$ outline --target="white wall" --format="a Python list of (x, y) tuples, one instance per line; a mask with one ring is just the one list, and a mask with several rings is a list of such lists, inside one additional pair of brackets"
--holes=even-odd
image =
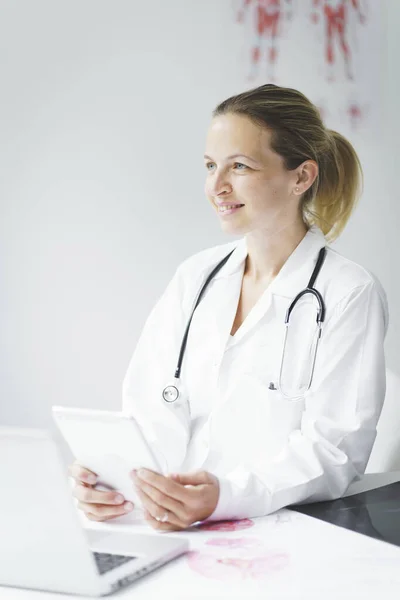
[[(0, 424), (47, 426), (51, 424), (50, 405), (61, 404), (116, 409), (120, 406), (122, 378), (146, 316), (173, 273), (178, 263), (193, 252), (225, 240), (203, 193), (203, 144), (211, 110), (217, 102), (248, 87), (238, 71), (238, 48), (229, 0), (106, 0), (25, 0), (1, 0), (0, 11), (1, 98), (0, 283)], [(399, 373), (400, 289), (397, 275), (400, 253), (396, 230), (400, 213), (396, 173), (400, 120), (397, 113), (400, 81), (398, 66), (400, 43), (396, 38), (400, 23), (400, 1), (390, 0), (388, 10), (388, 54), (383, 75), (384, 108), (381, 139), (353, 138), (366, 170), (366, 190), (360, 206), (337, 248), (375, 271), (390, 295), (391, 322), (387, 345), (388, 364)], [(299, 80), (299, 66), (294, 64), (293, 87)]]
[(387, 0), (379, 3), (385, 16), (382, 71), (378, 73), (371, 71), (371, 76), (382, 99), (381, 118), (381, 134), (374, 139), (366, 140), (364, 135), (355, 136), (353, 141), (360, 155), (363, 164), (365, 179), (365, 192), (354, 216), (336, 245), (339, 250), (372, 270), (380, 279), (388, 295), (390, 315), (389, 329), (386, 341), (387, 366), (396, 374), (400, 375), (400, 253), (399, 234), (400, 212), (400, 194), (397, 174), (399, 170), (398, 158), (400, 153), (400, 116), (398, 100), (400, 96), (400, 39), (398, 35), (400, 28), (400, 0)]

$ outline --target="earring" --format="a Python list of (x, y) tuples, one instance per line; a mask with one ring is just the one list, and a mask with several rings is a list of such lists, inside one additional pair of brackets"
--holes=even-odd
[(297, 188), (296, 186), (295, 191), (298, 192), (299, 190), (298, 186)]

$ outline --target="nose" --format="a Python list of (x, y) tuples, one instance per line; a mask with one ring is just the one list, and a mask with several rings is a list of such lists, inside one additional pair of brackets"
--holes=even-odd
[(214, 197), (221, 196), (228, 194), (232, 192), (232, 186), (230, 182), (227, 174), (223, 169), (218, 172), (214, 172), (209, 179), (208, 186), (210, 194)]

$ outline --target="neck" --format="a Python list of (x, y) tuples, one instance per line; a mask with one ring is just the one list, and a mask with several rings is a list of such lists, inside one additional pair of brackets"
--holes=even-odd
[(273, 234), (267, 233), (262, 230), (252, 231), (246, 235), (246, 240), (248, 252), (245, 265), (244, 276), (249, 283), (256, 285), (262, 285), (271, 282), (277, 275), (289, 257), (307, 233), (307, 226), (301, 221)]

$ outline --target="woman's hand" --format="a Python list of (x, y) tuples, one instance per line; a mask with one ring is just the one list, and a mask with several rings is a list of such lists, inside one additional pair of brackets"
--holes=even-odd
[(195, 522), (205, 520), (213, 513), (217, 505), (219, 497), (219, 483), (217, 477), (207, 471), (197, 471), (192, 473), (164, 476), (145, 469), (132, 472), (132, 477), (138, 494), (142, 502), (146, 521), (155, 529), (166, 531), (176, 531), (186, 529)]
[(73, 495), (78, 501), (77, 507), (84, 512), (87, 518), (93, 521), (104, 521), (129, 513), (133, 508), (133, 504), (125, 501), (124, 497), (119, 493), (108, 491), (106, 492), (94, 489), (97, 479), (96, 474), (74, 462), (68, 469), (70, 475), (75, 481), (75, 487), (73, 491)]

